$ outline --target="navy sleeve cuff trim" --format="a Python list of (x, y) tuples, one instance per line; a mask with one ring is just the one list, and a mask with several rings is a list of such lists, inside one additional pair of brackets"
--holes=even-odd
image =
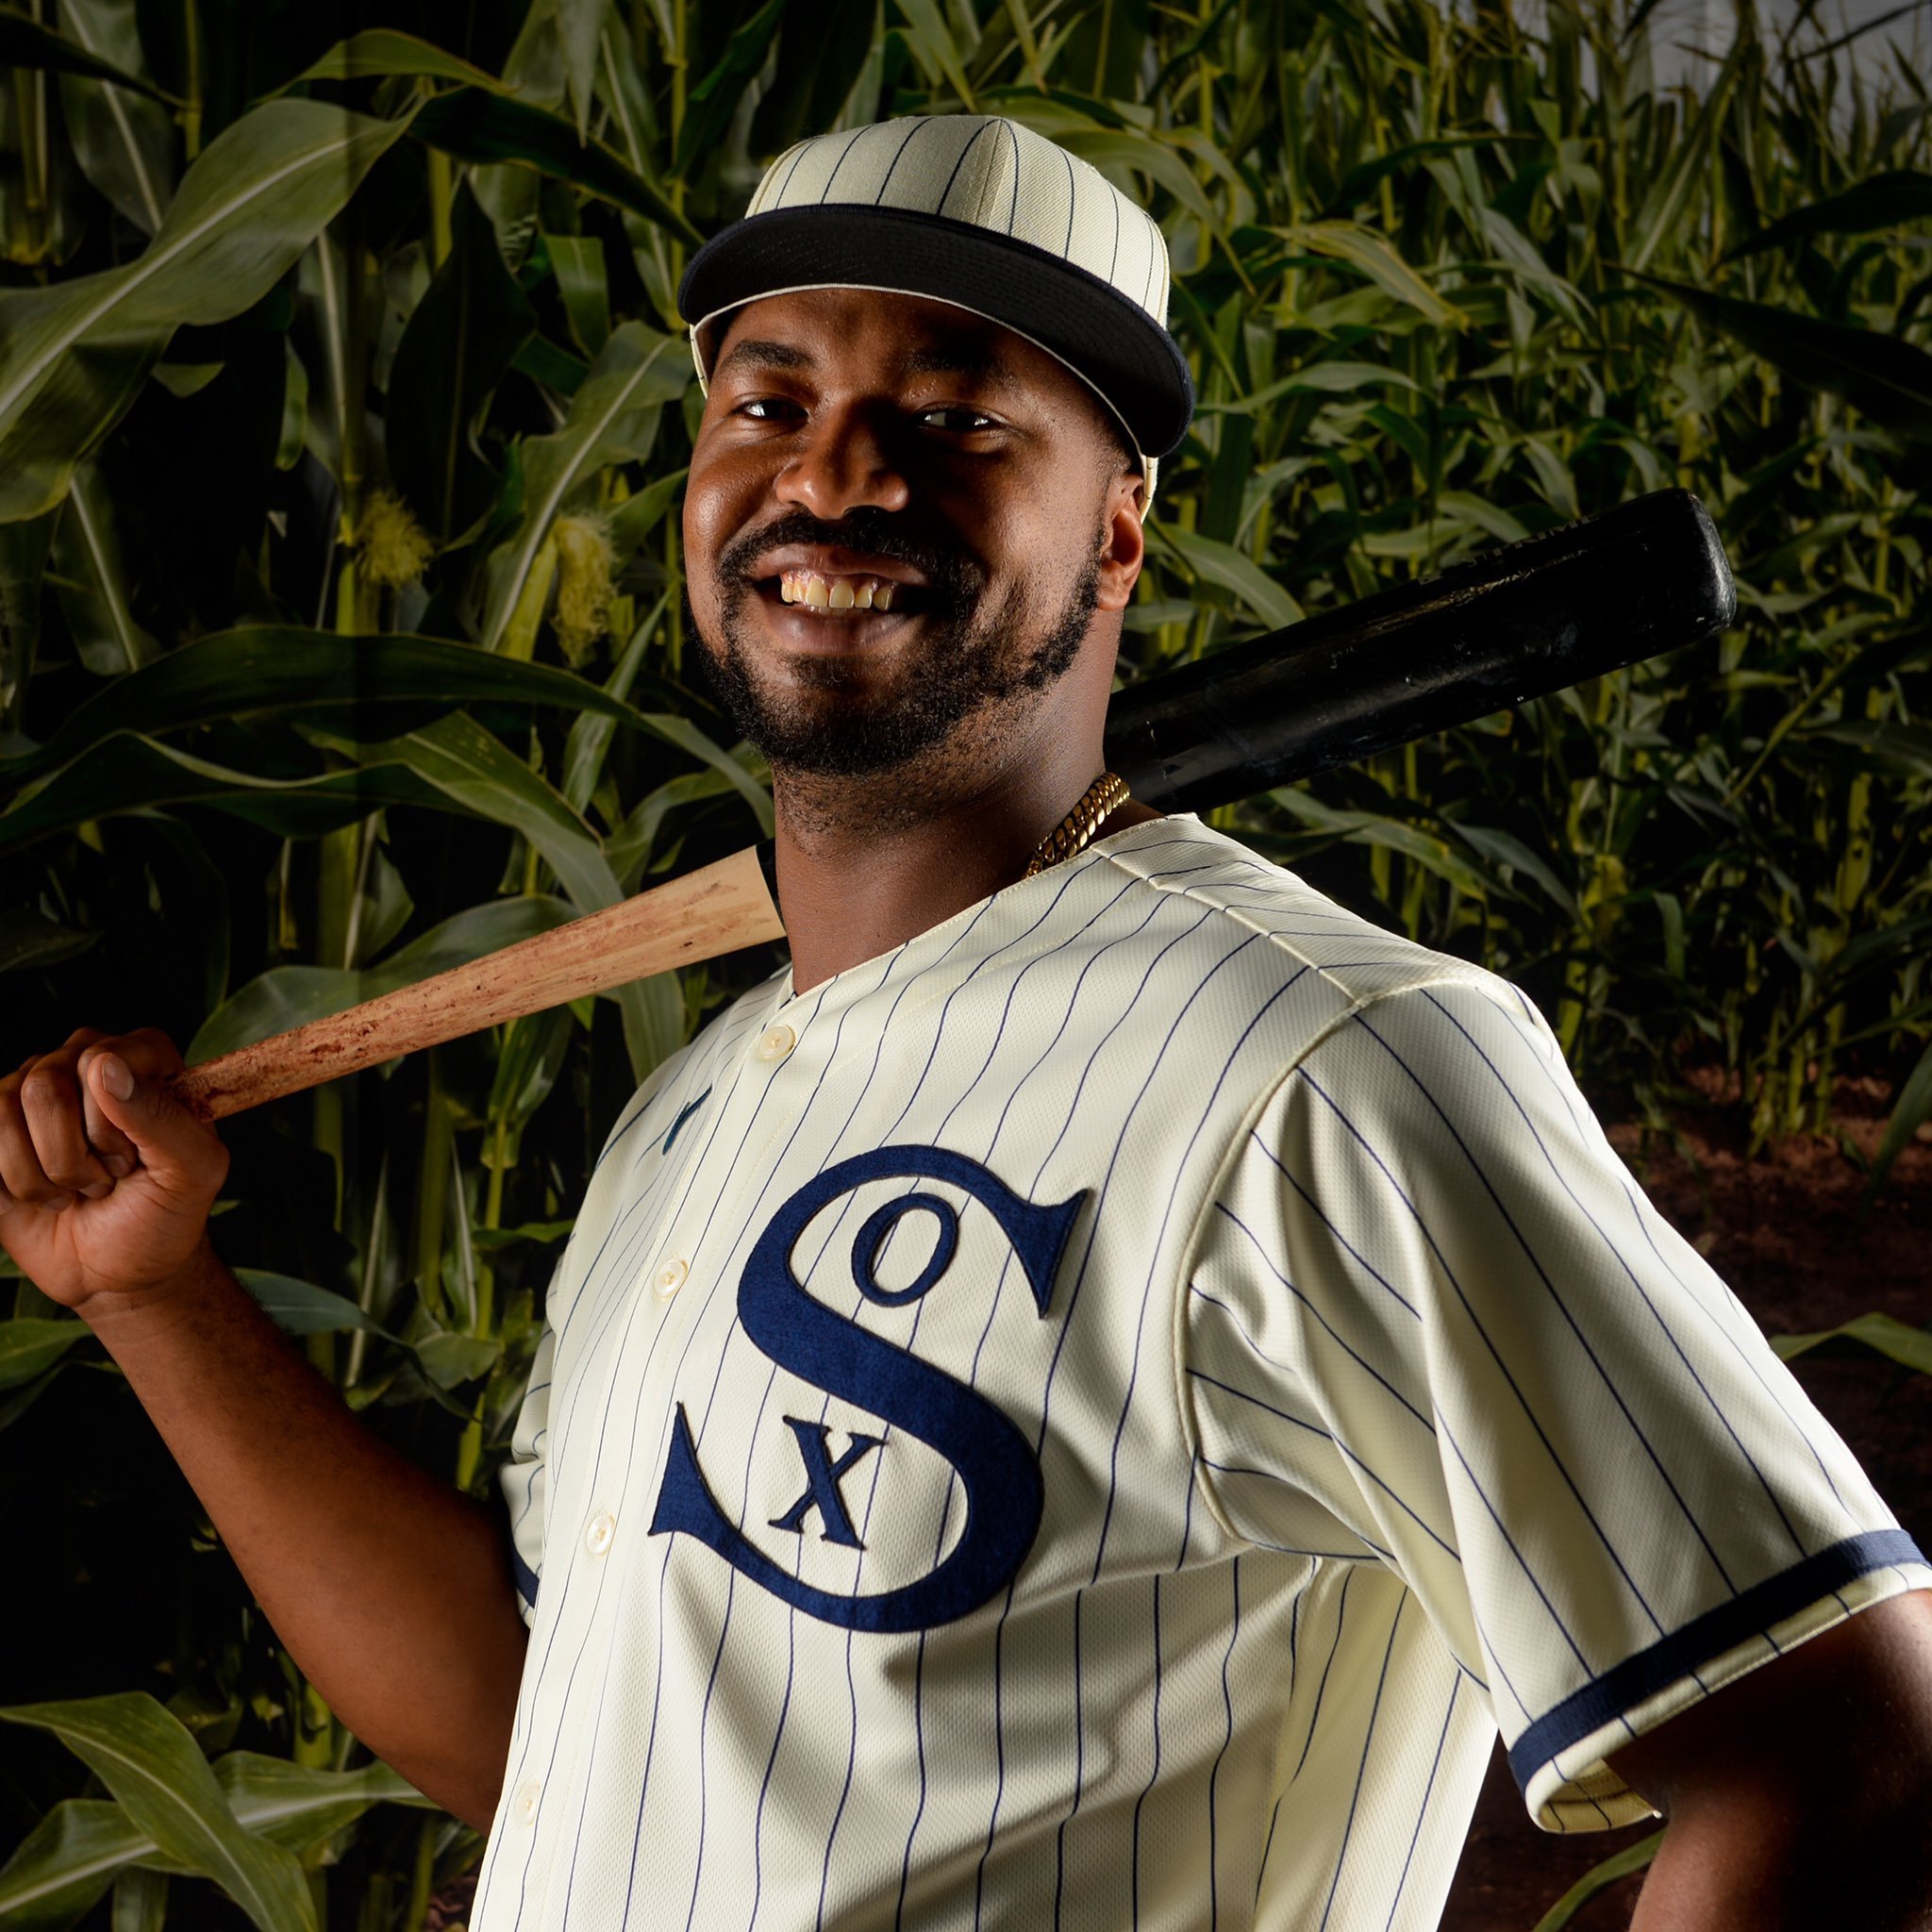
[(537, 1605), (540, 1576), (525, 1560), (513, 1541), (508, 1547), (516, 1589), (525, 1603), (534, 1611)]
[(1586, 1685), (1531, 1724), (1508, 1752), (1510, 1771), (1523, 1790), (1541, 1766), (1694, 1669), (1866, 1574), (1890, 1565), (1925, 1562), (1912, 1538), (1899, 1529), (1853, 1536), (1711, 1609)]

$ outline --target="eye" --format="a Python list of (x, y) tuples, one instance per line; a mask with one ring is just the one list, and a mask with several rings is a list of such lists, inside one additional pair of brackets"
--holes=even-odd
[(802, 413), (800, 406), (790, 398), (772, 396), (756, 396), (738, 405), (736, 412), (760, 422), (776, 422), (792, 420), (786, 412)]
[(918, 420), (934, 427), (953, 434), (966, 434), (988, 430), (998, 426), (995, 418), (965, 406), (940, 406), (919, 411)]

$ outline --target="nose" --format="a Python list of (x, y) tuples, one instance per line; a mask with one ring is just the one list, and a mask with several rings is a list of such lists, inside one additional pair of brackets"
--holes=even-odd
[(823, 522), (832, 522), (858, 507), (870, 507), (892, 512), (906, 508), (911, 492), (876, 415), (860, 405), (823, 405), (815, 410), (794, 445), (794, 452), (776, 478), (775, 492), (781, 501), (801, 507)]

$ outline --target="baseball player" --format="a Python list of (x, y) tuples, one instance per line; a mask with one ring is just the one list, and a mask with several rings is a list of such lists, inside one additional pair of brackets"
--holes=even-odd
[(360, 1737), (490, 1837), (474, 1924), (487, 1932), (678, 1927), (1422, 1928), (1435, 1924), (1496, 1729), (1535, 1819), (1558, 1832), (1669, 1814), (1641, 1926), (1923, 1926), (1932, 1910), (1922, 1824), (1932, 1771), (1932, 1572), (1723, 1285), (1655, 1213), (1606, 1143), (1535, 1009), (1493, 976), (1378, 931), (1194, 819), (1153, 815), (1099, 770), (1105, 702), (1157, 475), (1191, 413), (1158, 227), (1090, 167), (1008, 120), (906, 119), (801, 142), (766, 175), (747, 216), (694, 257), (681, 294), (708, 398), (684, 508), (692, 613), (723, 695), (774, 766), (779, 891), (793, 958), (649, 1078), (612, 1130), (557, 1277), (506, 1483), (511, 1536), (364, 1437), (212, 1257), (203, 1224), (225, 1170), (218, 1143), (162, 1096), (166, 1041), (82, 1035), (0, 1086), (0, 1239), (48, 1293), (82, 1310), (158, 1420), (293, 1655)]

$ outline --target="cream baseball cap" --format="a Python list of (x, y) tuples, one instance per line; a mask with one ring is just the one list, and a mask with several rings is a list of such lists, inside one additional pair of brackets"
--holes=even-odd
[(1165, 325), (1170, 275), (1165, 240), (1154, 220), (1086, 161), (1004, 116), (953, 115), (903, 118), (808, 139), (790, 149), (767, 169), (743, 218), (722, 231), (691, 257), (678, 291), (701, 385), (706, 383), (726, 316), (748, 300), (819, 288), (867, 288), (946, 301), (1008, 327), (1054, 357), (1089, 386), (1120, 423), (1143, 467), (1145, 502), (1152, 499), (1158, 460), (1180, 444), (1192, 412), (1189, 366)]

